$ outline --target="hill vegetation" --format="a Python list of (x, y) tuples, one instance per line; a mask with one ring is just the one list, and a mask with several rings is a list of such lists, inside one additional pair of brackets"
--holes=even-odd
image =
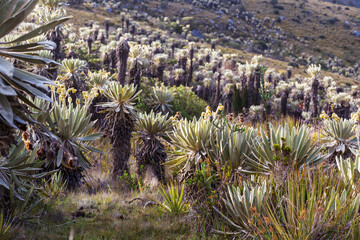
[(358, 9), (315, 0), (303, 1), (280, 0), (265, 1), (235, 0), (223, 1), (209, 0), (190, 1), (79, 1), (43, 0), (17, 1), (1, 0), (0, 8), (0, 239), (290, 239), (360, 239), (359, 150), (360, 123), (359, 66), (357, 58), (360, 42), (357, 33)]

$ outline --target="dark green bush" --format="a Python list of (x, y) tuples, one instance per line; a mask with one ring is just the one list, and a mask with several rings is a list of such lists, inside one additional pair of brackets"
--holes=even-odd
[(174, 112), (181, 112), (181, 113), (184, 118), (191, 119), (195, 116), (200, 117), (202, 112), (203, 112), (208, 104), (202, 99), (198, 97), (195, 93), (188, 88), (183, 86), (178, 86), (180, 87), (172, 87), (175, 93), (174, 99), (172, 102)]

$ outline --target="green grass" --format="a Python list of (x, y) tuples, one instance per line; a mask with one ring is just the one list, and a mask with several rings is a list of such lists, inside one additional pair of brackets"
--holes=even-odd
[[(53, 240), (68, 239), (73, 233), (73, 239), (84, 239), (88, 240), (107, 239), (201, 239), (205, 238), (201, 234), (197, 234), (197, 227), (202, 225), (195, 222), (198, 220), (185, 215), (173, 215), (162, 212), (157, 205), (153, 206), (143, 207), (144, 203), (138, 200), (128, 203), (132, 198), (139, 197), (149, 202), (152, 197), (157, 197), (157, 193), (150, 193), (138, 195), (135, 193), (116, 193), (108, 191), (109, 192), (100, 192), (94, 195), (89, 195), (81, 192), (73, 193), (69, 193), (67, 197), (62, 200), (56, 208), (49, 211), (45, 216), (22, 227), (16, 239), (35, 239), (44, 240), (49, 239)], [(86, 215), (79, 217), (73, 217), (76, 212)]]

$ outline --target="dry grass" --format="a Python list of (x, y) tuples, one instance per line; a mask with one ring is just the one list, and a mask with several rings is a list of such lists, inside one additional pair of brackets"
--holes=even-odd
[[(305, 4), (303, 8), (299, 8), (302, 1), (297, 2), (292, 0), (279, 0), (279, 5), (284, 7), (284, 10), (281, 10), (279, 15), (274, 14), (274, 9), (270, 4), (265, 1), (254, 0), (245, 0), (248, 9), (256, 13), (256, 16), (261, 19), (267, 16), (274, 18), (281, 16), (285, 16), (285, 20), (278, 24), (286, 33), (291, 34), (297, 37), (308, 37), (308, 47), (304, 44), (289, 38), (289, 42), (296, 45), (299, 52), (304, 52), (312, 54), (318, 49), (320, 49), (322, 53), (327, 54), (331, 53), (345, 60), (357, 61), (357, 57), (360, 53), (360, 39), (350, 34), (355, 29), (345, 29), (343, 24), (351, 19), (357, 19), (359, 14), (357, 8), (349, 7), (349, 10), (345, 10), (344, 6), (329, 3), (316, 0), (310, 0)], [(340, 20), (333, 25), (327, 24), (321, 24), (320, 20), (325, 21), (332, 18), (336, 18)], [(301, 19), (301, 23), (294, 22), (290, 19), (298, 17), (296, 16), (299, 15)], [(319, 35), (324, 35), (326, 39), (320, 39)], [(338, 11), (336, 7), (342, 7), (342, 10)], [(310, 14), (302, 13), (302, 11), (308, 11)], [(313, 38), (316, 40), (311, 40)]]

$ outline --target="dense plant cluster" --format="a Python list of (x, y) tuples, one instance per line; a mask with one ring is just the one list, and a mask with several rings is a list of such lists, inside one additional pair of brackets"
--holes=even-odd
[[(23, 223), (30, 214), (44, 214), (67, 191), (83, 189), (89, 186), (88, 180), (90, 168), (104, 155), (104, 143), (110, 144), (112, 171), (110, 184), (129, 185), (133, 192), (144, 188), (144, 179), (150, 176), (160, 184), (171, 181), (167, 188), (160, 188), (164, 202), (156, 201), (162, 212), (178, 215), (186, 214), (200, 216), (206, 232), (256, 239), (360, 239), (359, 155), (360, 113), (357, 86), (342, 87), (330, 77), (323, 76), (320, 65), (310, 65), (306, 71), (306, 77), (294, 74), (291, 66), (283, 71), (266, 68), (263, 55), (254, 55), (251, 61), (245, 61), (238, 55), (224, 53), (216, 47), (217, 40), (213, 38), (211, 47), (197, 39), (187, 36), (188, 26), (169, 23), (170, 27), (155, 30), (149, 25), (140, 24), (137, 11), (122, 12), (120, 25), (108, 22), (89, 21), (81, 28), (65, 22), (70, 19), (59, 1), (4, 1), (0, 2), (0, 204), (0, 234), (7, 235), (12, 223)], [(260, 33), (273, 28), (268, 19), (263, 21), (269, 27), (263, 28), (260, 21), (244, 11), (238, 13), (246, 21), (253, 24)], [(191, 1), (195, 5), (226, 12), (222, 1)], [(148, 16), (148, 23), (156, 23), (157, 19)], [(229, 4), (240, 4), (241, 1), (225, 1)], [(70, 1), (71, 5), (78, 5), (83, 1)]]

